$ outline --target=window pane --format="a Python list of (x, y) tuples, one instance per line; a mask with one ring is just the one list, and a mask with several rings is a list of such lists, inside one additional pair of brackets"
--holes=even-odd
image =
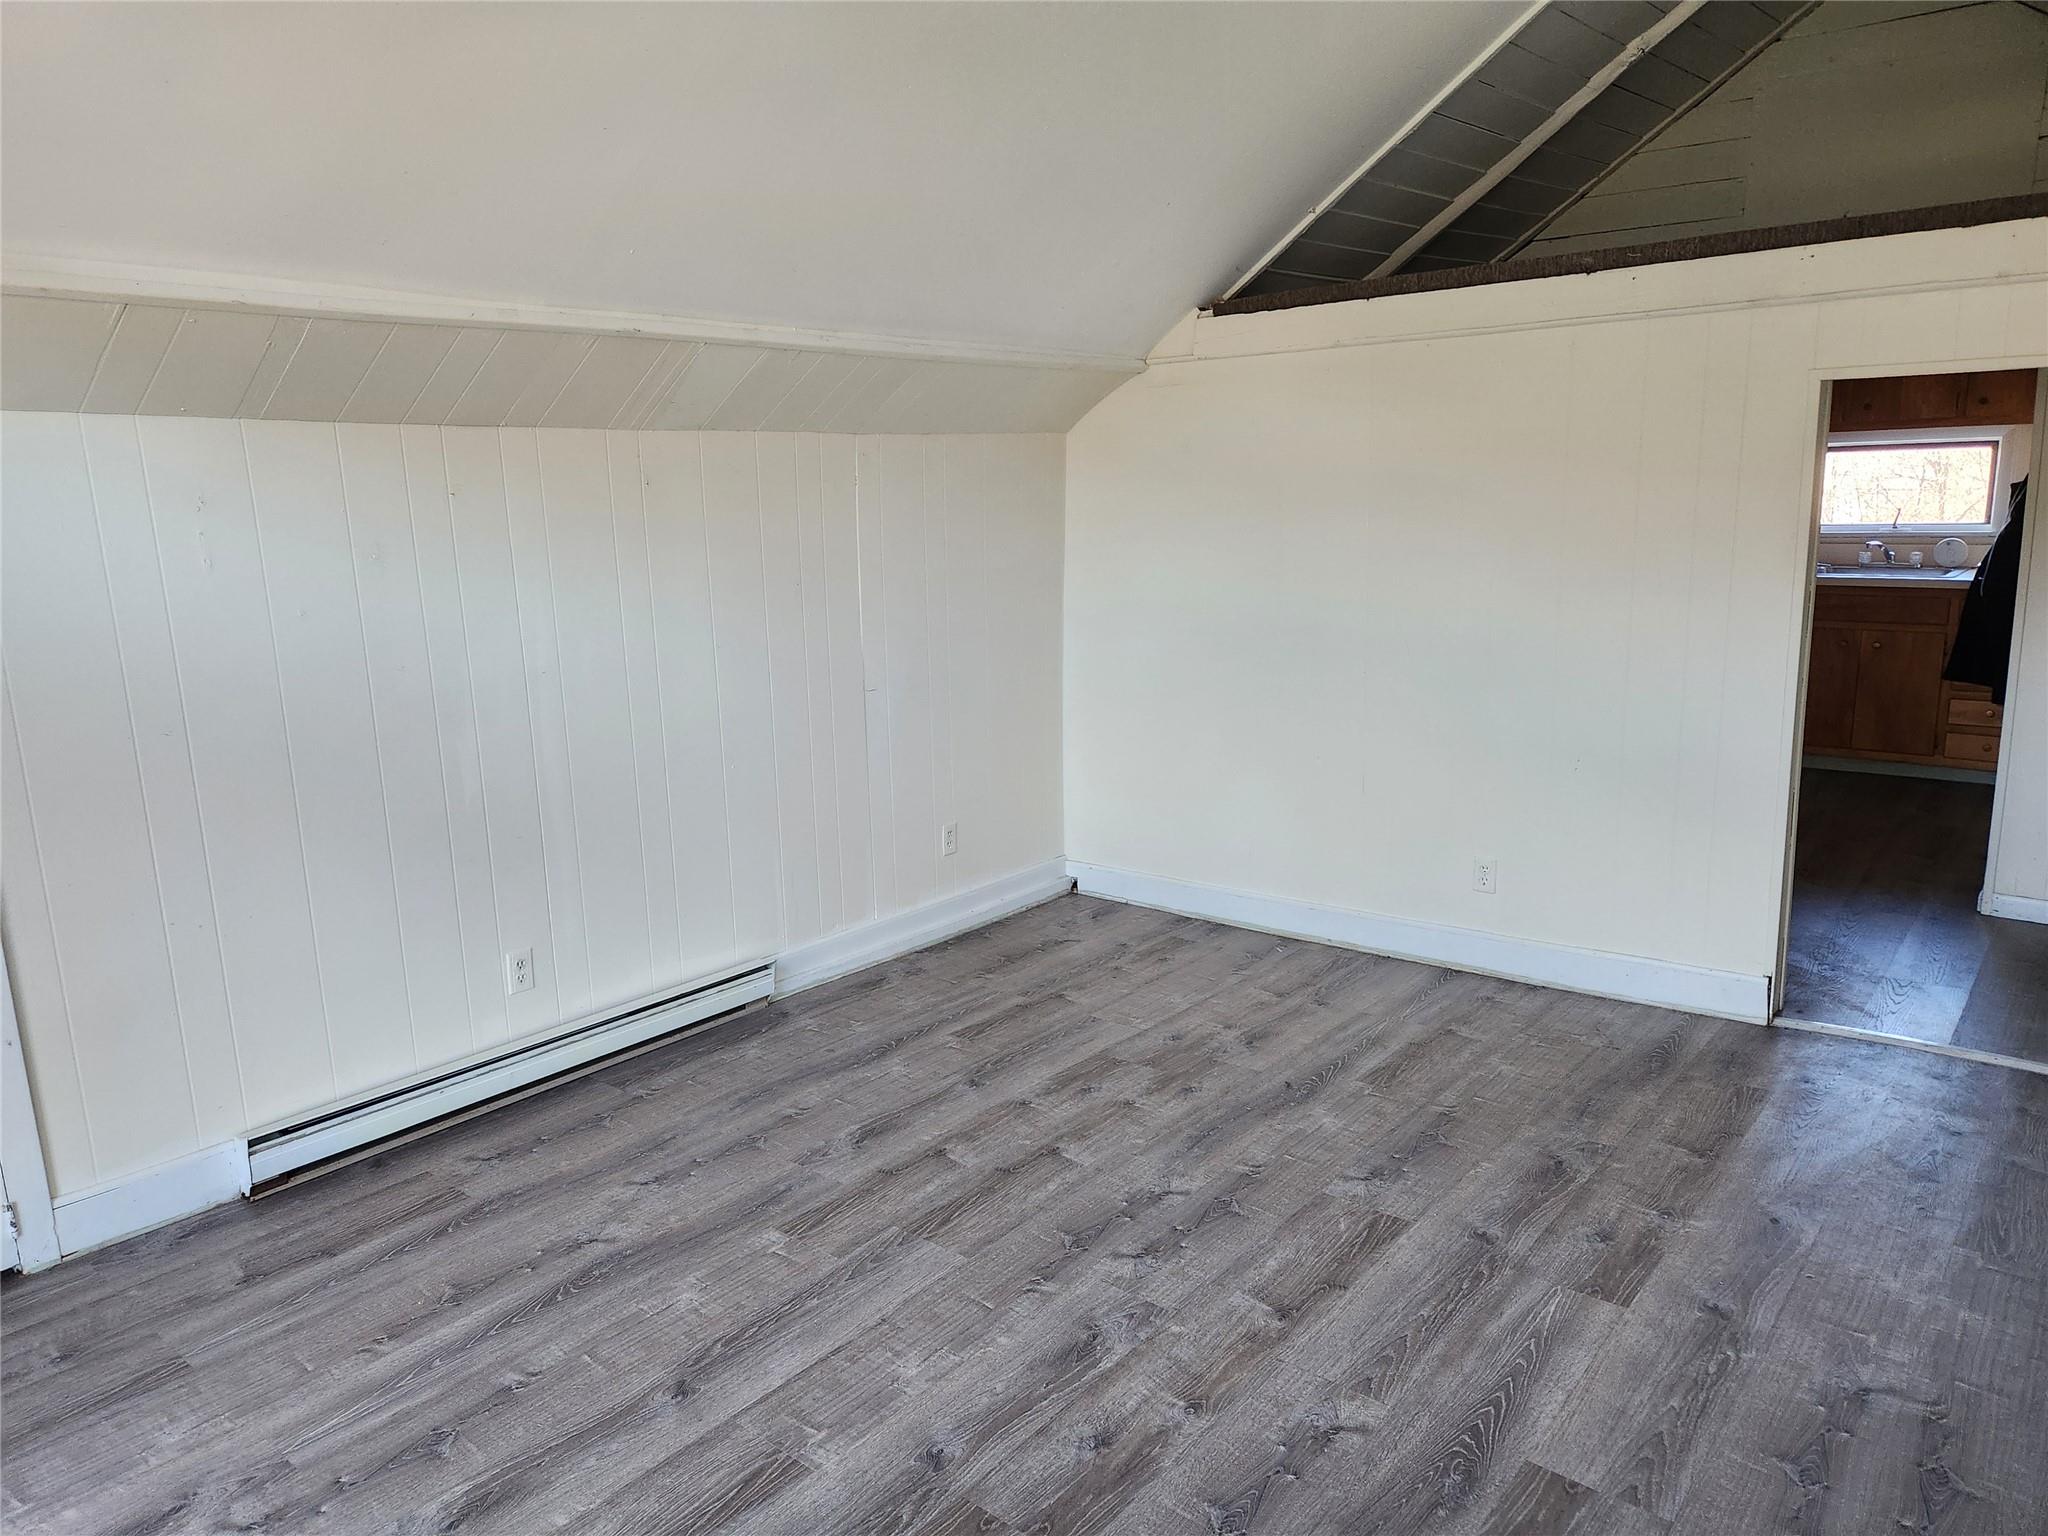
[(1823, 492), (1822, 521), (1827, 524), (1879, 526), (1926, 524), (1988, 524), (1996, 456), (1994, 443), (1960, 442), (1912, 445), (1831, 447), (1827, 452)]

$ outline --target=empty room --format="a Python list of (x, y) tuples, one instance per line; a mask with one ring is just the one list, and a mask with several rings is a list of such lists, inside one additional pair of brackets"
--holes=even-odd
[(0, 1527), (11, 1536), (653, 1536), (1322, 1536), (2036, 1536), (2048, 1528), (2048, 538), (2026, 492), (2048, 454), (2048, 5), (2024, 0), (938, 0), (934, 3), (0, 2)]

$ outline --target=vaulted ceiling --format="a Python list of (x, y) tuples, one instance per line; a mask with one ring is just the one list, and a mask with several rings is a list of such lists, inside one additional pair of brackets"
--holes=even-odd
[(1502, 276), (1547, 275), (1656, 245), (1668, 260), (1715, 237), (1766, 231), (1819, 239), (1809, 227), (1837, 219), (1874, 232), (1888, 215), (1990, 216), (2048, 190), (2048, 3), (2037, 0), (1554, 0), (1536, 10), (1407, 130), (1362, 165), (1215, 306), (1217, 313), (1349, 299)]
[[(795, 329), (792, 349), (912, 340), (979, 361), (1084, 362), (1139, 358), (1179, 316), (1229, 285), (1273, 238), (1520, 20), (1521, 0), (1453, 4), (101, 5), (6, 5), (0, 210), (10, 274), (104, 264), (277, 284), (311, 284), (623, 315), (697, 318)], [(142, 297), (149, 284), (110, 275), (96, 297)]]
[(1505, 258), (1667, 123), (1702, 99), (1808, 8), (1812, 0), (1686, 0), (1557, 0), (1534, 13), (1402, 136), (1373, 159), (1330, 206), (1302, 228), (1233, 294), (1260, 295), (1406, 271), (1426, 271)]

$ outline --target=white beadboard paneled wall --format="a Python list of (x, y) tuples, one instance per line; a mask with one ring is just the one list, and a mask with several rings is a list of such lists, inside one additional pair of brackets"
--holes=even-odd
[[(1775, 971), (1822, 380), (1830, 374), (2027, 366), (2048, 355), (2048, 221), (2037, 221), (1195, 323), (1176, 338), (1185, 360), (1159, 358), (1068, 435), (1066, 712), (1068, 856), (1119, 874), (1285, 904), (1434, 927), (1447, 953), (1486, 935), (1569, 952), (1580, 974), (1649, 961), (1750, 982)], [(2015, 897), (2048, 897), (2048, 688), (2015, 694), (2002, 774), (2010, 783), (1999, 890)], [(2048, 652), (2048, 590), (2029, 604), (2024, 665), (2038, 678)], [(1474, 890), (1477, 860), (1497, 861), (1497, 891)]]
[(0, 296), (0, 347), (8, 361), (0, 382), (0, 407), (17, 410), (429, 425), (926, 433), (1063, 431), (1134, 369), (971, 360), (930, 355), (881, 355), (536, 328), (416, 322), (9, 292)]
[[(733, 962), (763, 957), (978, 885), (1060, 855), (1060, 634), (1063, 440), (1046, 435), (878, 437), (327, 424), (15, 412), (4, 416), (4, 938), (59, 1197)], [(507, 997), (503, 954), (532, 946), (537, 985)], [(941, 826), (959, 824), (959, 853), (940, 858)]]

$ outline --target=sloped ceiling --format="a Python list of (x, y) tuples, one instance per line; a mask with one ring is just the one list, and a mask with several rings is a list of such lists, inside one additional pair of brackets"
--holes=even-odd
[(1692, 0), (1555, 0), (1529, 15), (1516, 32), (1370, 164), (1339, 197), (1229, 296), (1250, 298), (1399, 273), (1437, 270), (1503, 259), (1675, 117), (1704, 97), (1808, 8), (1811, 0)]
[(1826, 0), (1798, 18), (1785, 34), (1543, 228), (1525, 253), (1543, 255), (1621, 247), (1829, 218), (1867, 215), (2048, 191), (2048, 3), (1960, 3), (1944, 0)]
[(477, 325), (456, 326), (8, 293), (0, 300), (0, 409), (455, 426), (943, 433), (1064, 431), (1127, 376), (1127, 371), (802, 350), (639, 336)]
[(584, 310), (745, 322), (833, 334), (847, 351), (878, 338), (938, 343), (963, 359), (1085, 365), (1139, 358), (1181, 314), (1230, 284), (1269, 240), (1472, 63), (1528, 9), (1506, 0), (1456, 4), (750, 5), (8, 4), (0, 104), (0, 218), (9, 266), (86, 262)]
[(1970, 223), (2039, 217), (2048, 189), (2048, 0), (1549, 0), (1273, 250), (1259, 268), (1208, 308), (1217, 316), (1335, 302)]

